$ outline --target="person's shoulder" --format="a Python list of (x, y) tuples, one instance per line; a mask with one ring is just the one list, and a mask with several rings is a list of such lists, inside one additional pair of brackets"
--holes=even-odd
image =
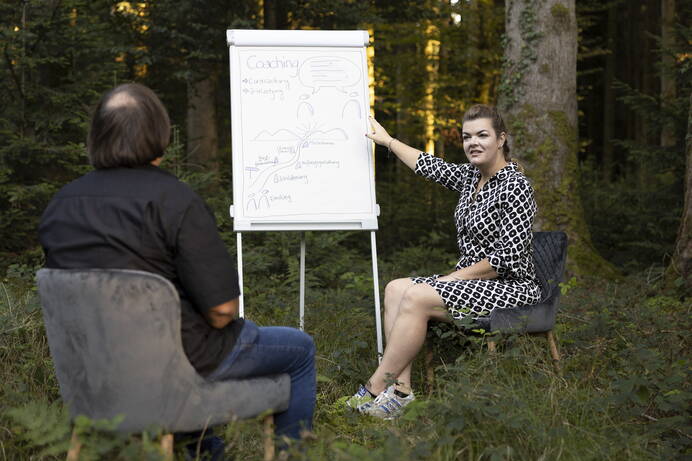
[(179, 193), (194, 197), (198, 194), (186, 183), (181, 180), (173, 174), (159, 167), (153, 166), (148, 166), (142, 170), (146, 173), (144, 174), (151, 176), (153, 181), (162, 187), (171, 189)]
[(509, 174), (509, 182), (513, 183), (522, 187), (528, 188), (532, 188), (532, 182), (523, 172), (519, 171), (515, 171)]
[(500, 184), (500, 188), (504, 191), (524, 191), (533, 193), (533, 188), (532, 183), (528, 177), (520, 170), (516, 164), (512, 163), (511, 167), (503, 169)]
[(523, 170), (516, 162), (512, 161), (509, 165), (502, 170), (505, 175), (505, 181), (509, 183), (520, 184), (526, 186), (531, 186), (531, 181), (526, 175)]
[(147, 172), (152, 176), (153, 186), (152, 193), (156, 201), (167, 208), (184, 212), (191, 208), (208, 208), (207, 204), (201, 196), (188, 184), (181, 180), (173, 174), (161, 168), (152, 166)]
[(169, 172), (153, 165), (148, 165), (132, 168), (117, 168), (99, 169), (92, 171), (63, 187), (56, 197), (83, 196), (87, 195), (98, 196), (125, 197), (138, 200), (158, 202), (165, 202), (169, 205), (174, 204), (184, 207), (191, 202), (201, 199), (197, 193), (188, 185)]
[(124, 168), (115, 170), (121, 176), (117, 179), (124, 184), (132, 183), (137, 194), (143, 194), (161, 198), (173, 198), (179, 201), (183, 201), (195, 199), (199, 199), (198, 194), (186, 183), (170, 172), (162, 168), (152, 165), (147, 165), (134, 168)]
[(79, 177), (64, 185), (57, 191), (53, 197), (53, 199), (58, 199), (65, 198), (77, 195), (83, 195), (85, 190), (89, 188), (92, 183), (99, 181), (94, 177), (98, 169), (87, 173)]

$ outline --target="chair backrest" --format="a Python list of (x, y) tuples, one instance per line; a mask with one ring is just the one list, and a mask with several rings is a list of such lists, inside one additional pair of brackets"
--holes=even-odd
[(495, 309), (488, 317), (480, 317), (476, 320), (476, 324), (487, 331), (524, 332), (534, 333), (550, 331), (554, 327), (560, 292), (559, 284), (564, 271), (567, 253), (567, 237), (564, 232), (554, 231), (550, 232), (534, 232), (533, 237), (533, 258), (537, 279), (542, 291), (542, 298), (536, 305), (520, 306), (504, 309)]
[(567, 256), (567, 235), (561, 231), (551, 231), (547, 232), (533, 232), (533, 257), (536, 273), (542, 292), (541, 304), (551, 304), (556, 301), (560, 294), (559, 284), (562, 280)]
[(171, 430), (193, 430), (237, 417), (242, 418), (253, 416), (270, 408), (281, 409), (286, 407), (290, 390), (289, 379), (287, 375), (211, 383), (199, 376), (187, 359), (182, 346), (180, 319), (180, 302), (177, 290), (169, 281), (159, 275), (133, 270), (108, 270), (94, 269), (80, 270), (40, 269), (37, 277), (48, 341), (63, 399), (69, 407), (72, 416), (83, 414), (95, 419), (111, 419), (118, 415), (126, 416), (118, 428), (124, 431), (137, 431), (154, 424), (164, 426)]

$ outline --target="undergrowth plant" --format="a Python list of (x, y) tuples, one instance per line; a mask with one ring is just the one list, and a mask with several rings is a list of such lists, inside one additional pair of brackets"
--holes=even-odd
[[(384, 459), (433, 460), (524, 460), (683, 459), (692, 453), (690, 366), (690, 298), (680, 293), (663, 292), (651, 283), (651, 274), (631, 276), (615, 283), (596, 279), (569, 280), (565, 285), (556, 330), (562, 357), (562, 375), (554, 371), (543, 337), (511, 335), (500, 338), (498, 354), (488, 355), (483, 335), (462, 335), (458, 330), (433, 327), (436, 378), (428, 394), (421, 360), (414, 364), (413, 386), (418, 399), (398, 422), (388, 422), (364, 418), (345, 409), (342, 398), (353, 393), (376, 366), (372, 281), (367, 253), (353, 255), (352, 240), (361, 236), (347, 233), (307, 233), (307, 241), (313, 258), (308, 258), (305, 326), (317, 343), (318, 396), (313, 437), (291, 447), (298, 459), (333, 460), (380, 460)], [(64, 458), (72, 428), (59, 396), (30, 267), (13, 267), (0, 284), (0, 460)], [(243, 252), (246, 266), (246, 315), (262, 325), (298, 325), (298, 234), (278, 233), (250, 237)], [(74, 423), (85, 441), (85, 459), (160, 459), (156, 429), (134, 436), (119, 436), (109, 431), (114, 421), (92, 421), (82, 417)], [(444, 271), (454, 255), (418, 247), (401, 249), (381, 264), (382, 286), (389, 278)], [(228, 442), (228, 452), (240, 459), (261, 459), (261, 421), (232, 422), (219, 430)]]

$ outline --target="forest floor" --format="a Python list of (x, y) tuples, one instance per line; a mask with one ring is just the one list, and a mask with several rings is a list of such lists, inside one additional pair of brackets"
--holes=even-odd
[[(309, 267), (305, 326), (317, 344), (318, 391), (314, 435), (291, 449), (298, 459), (333, 460), (601, 460), (689, 459), (692, 454), (690, 337), (692, 298), (658, 289), (654, 269), (614, 281), (595, 278), (566, 282), (555, 331), (562, 357), (560, 374), (554, 368), (543, 336), (503, 336), (496, 354), (488, 354), (484, 336), (468, 336), (444, 329), (431, 329), (436, 354), (434, 384), (427, 387), (421, 359), (415, 363), (413, 385), (417, 398), (405, 415), (394, 423), (370, 419), (346, 410), (342, 402), (368, 377), (376, 363), (372, 288), (367, 258), (354, 256), (350, 236), (314, 236), (309, 243), (319, 265)], [(43, 326), (39, 302), (33, 280), (33, 268), (14, 264), (0, 284), (0, 460), (64, 459), (71, 428), (59, 396)], [(250, 244), (244, 254), (246, 267), (246, 314), (261, 325), (297, 325), (297, 265), (294, 239)], [(82, 459), (160, 459), (152, 435), (120, 438), (98, 429), (109, 427), (109, 422), (78, 421), (87, 436)], [(380, 276), (383, 281), (414, 273), (440, 272), (454, 256), (419, 246), (390, 253), (381, 264)], [(220, 430), (228, 442), (227, 453), (239, 460), (262, 458), (259, 420), (229, 424)], [(268, 243), (283, 251), (267, 251)], [(247, 285), (261, 279), (254, 289)]]

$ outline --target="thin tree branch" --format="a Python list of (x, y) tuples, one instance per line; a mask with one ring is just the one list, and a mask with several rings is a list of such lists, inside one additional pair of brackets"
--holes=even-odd
[(42, 42), (48, 30), (50, 30), (55, 19), (61, 3), (61, 0), (54, 0), (54, 5), (49, 22), (48, 26), (40, 30), (35, 41), (31, 47), (30, 46), (30, 51), (33, 53), (38, 45), (38, 44)]
[(22, 100), (26, 101), (26, 97), (24, 94), (20, 80), (15, 71), (12, 61), (11, 57), (9, 55), (8, 48), (9, 44), (6, 44), (3, 51), (4, 56), (11, 74), (14, 82), (20, 95)]

